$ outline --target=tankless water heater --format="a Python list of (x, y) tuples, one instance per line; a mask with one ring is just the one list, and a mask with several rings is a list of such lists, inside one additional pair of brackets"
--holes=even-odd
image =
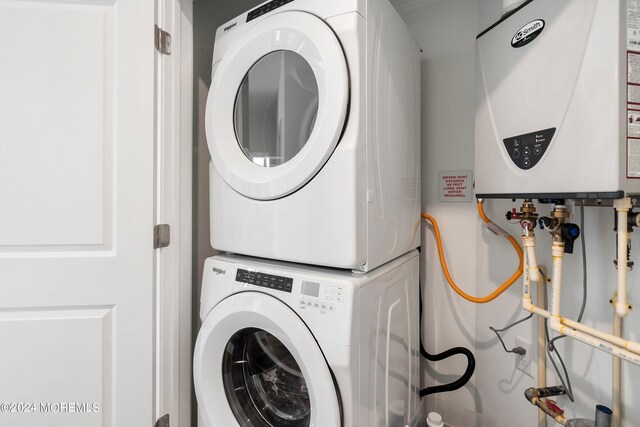
[(551, 198), (574, 199), (615, 199), (640, 192), (640, 0), (528, 0), (477, 37), (477, 76), (475, 149), (476, 193), (478, 198)]

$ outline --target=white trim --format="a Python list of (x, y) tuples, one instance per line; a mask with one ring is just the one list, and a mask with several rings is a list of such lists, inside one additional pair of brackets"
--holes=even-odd
[[(236, 43), (232, 45), (218, 65), (213, 77), (206, 108), (206, 133), (213, 162), (223, 178), (233, 189), (250, 198), (261, 200), (270, 200), (285, 196), (299, 189), (315, 176), (330, 157), (339, 141), (344, 125), (349, 99), (349, 78), (345, 56), (337, 37), (323, 21), (311, 14), (297, 11), (289, 11), (276, 14), (260, 21), (248, 29)], [(236, 137), (233, 118), (236, 96), (246, 74), (256, 62), (269, 53), (281, 50), (289, 50), (301, 55), (311, 66), (317, 81), (319, 93), (319, 106), (315, 126), (304, 148), (293, 158), (280, 166), (269, 168), (259, 166), (249, 160), (241, 150)]]
[(193, 261), (192, 254), (193, 164), (193, 29), (193, 0), (180, 0), (178, 4), (180, 11), (176, 33), (178, 37), (180, 58), (180, 80), (176, 83), (180, 88), (180, 124), (180, 218), (179, 225), (181, 233), (180, 239), (175, 242), (179, 246), (180, 260), (179, 284), (180, 288), (179, 305), (179, 339), (176, 343), (178, 360), (174, 364), (177, 370), (178, 414), (174, 419), (172, 427), (190, 427), (192, 414), (191, 409), (192, 401), (192, 348), (193, 344), (192, 329), (192, 271)]
[(169, 413), (172, 427), (186, 427), (191, 425), (191, 300), (192, 286), (191, 282), (192, 198), (192, 87), (193, 83), (192, 62), (193, 31), (191, 26), (192, 6), (191, 0), (156, 0), (156, 24), (172, 35), (172, 55), (164, 55), (156, 52), (156, 203), (155, 224), (169, 224), (171, 228), (171, 242), (169, 246), (155, 251), (155, 387), (154, 419)]
[(232, 427), (239, 425), (228, 404), (222, 376), (223, 357), (226, 345), (235, 333), (246, 328), (257, 328), (267, 331), (283, 343), (294, 357), (300, 368), (308, 387), (311, 406), (310, 426), (339, 426), (341, 422), (341, 413), (333, 378), (326, 361), (314, 337), (296, 313), (278, 299), (260, 292), (243, 292), (231, 296), (221, 302), (209, 313), (200, 330), (196, 344), (194, 358), (194, 378), (196, 394), (199, 403), (199, 411), (204, 421), (204, 427), (212, 427), (221, 425)]

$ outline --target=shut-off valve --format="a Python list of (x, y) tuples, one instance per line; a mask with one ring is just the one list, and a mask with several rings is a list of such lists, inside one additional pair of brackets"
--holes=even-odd
[(575, 240), (580, 236), (580, 226), (565, 221), (569, 218), (569, 213), (566, 206), (563, 204), (556, 204), (553, 209), (550, 217), (542, 217), (540, 220), (540, 224), (541, 228), (547, 228), (554, 240), (563, 241), (565, 245), (564, 248), (565, 253), (572, 254)]
[(521, 226), (528, 232), (532, 233), (536, 226), (539, 225), (541, 229), (548, 229), (554, 240), (564, 242), (564, 249), (565, 253), (573, 253), (574, 243), (576, 239), (580, 236), (580, 227), (575, 224), (567, 222), (569, 215), (567, 208), (562, 200), (554, 201), (555, 205), (550, 216), (538, 217), (535, 207), (531, 199), (525, 199), (519, 213), (515, 208), (511, 211), (507, 212), (506, 217), (509, 220), (520, 220)]

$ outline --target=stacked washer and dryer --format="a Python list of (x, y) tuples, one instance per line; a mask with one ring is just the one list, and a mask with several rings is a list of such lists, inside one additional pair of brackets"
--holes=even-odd
[(418, 252), (420, 235), (420, 49), (388, 0), (273, 0), (253, 9), (217, 29), (211, 87), (206, 110), (206, 133), (212, 160), (210, 170), (211, 206), (211, 245), (225, 254), (209, 258), (205, 263), (200, 314), (203, 323), (195, 347), (193, 374), (201, 427), (416, 427), (425, 419), (419, 397), (420, 375)]

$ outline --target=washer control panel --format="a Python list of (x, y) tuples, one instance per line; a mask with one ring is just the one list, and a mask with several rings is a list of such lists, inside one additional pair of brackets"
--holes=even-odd
[(345, 295), (344, 286), (342, 285), (311, 282), (309, 281), (302, 281), (301, 290), (301, 297), (299, 301), (299, 308), (309, 310), (315, 310), (320, 312), (331, 313), (336, 311), (336, 306), (344, 301)]
[(544, 130), (517, 136), (504, 139), (503, 141), (508, 154), (516, 166), (524, 170), (528, 170), (535, 166), (541, 159), (547, 150), (556, 131), (556, 127)]
[(247, 22), (249, 22), (276, 9), (294, 1), (295, 0), (274, 0), (261, 6), (253, 10), (248, 14), (247, 18)]
[(291, 293), (293, 288), (293, 279), (288, 277), (274, 275), (263, 273), (256, 271), (251, 271), (243, 269), (238, 269), (236, 275), (236, 281), (242, 283), (271, 289)]

